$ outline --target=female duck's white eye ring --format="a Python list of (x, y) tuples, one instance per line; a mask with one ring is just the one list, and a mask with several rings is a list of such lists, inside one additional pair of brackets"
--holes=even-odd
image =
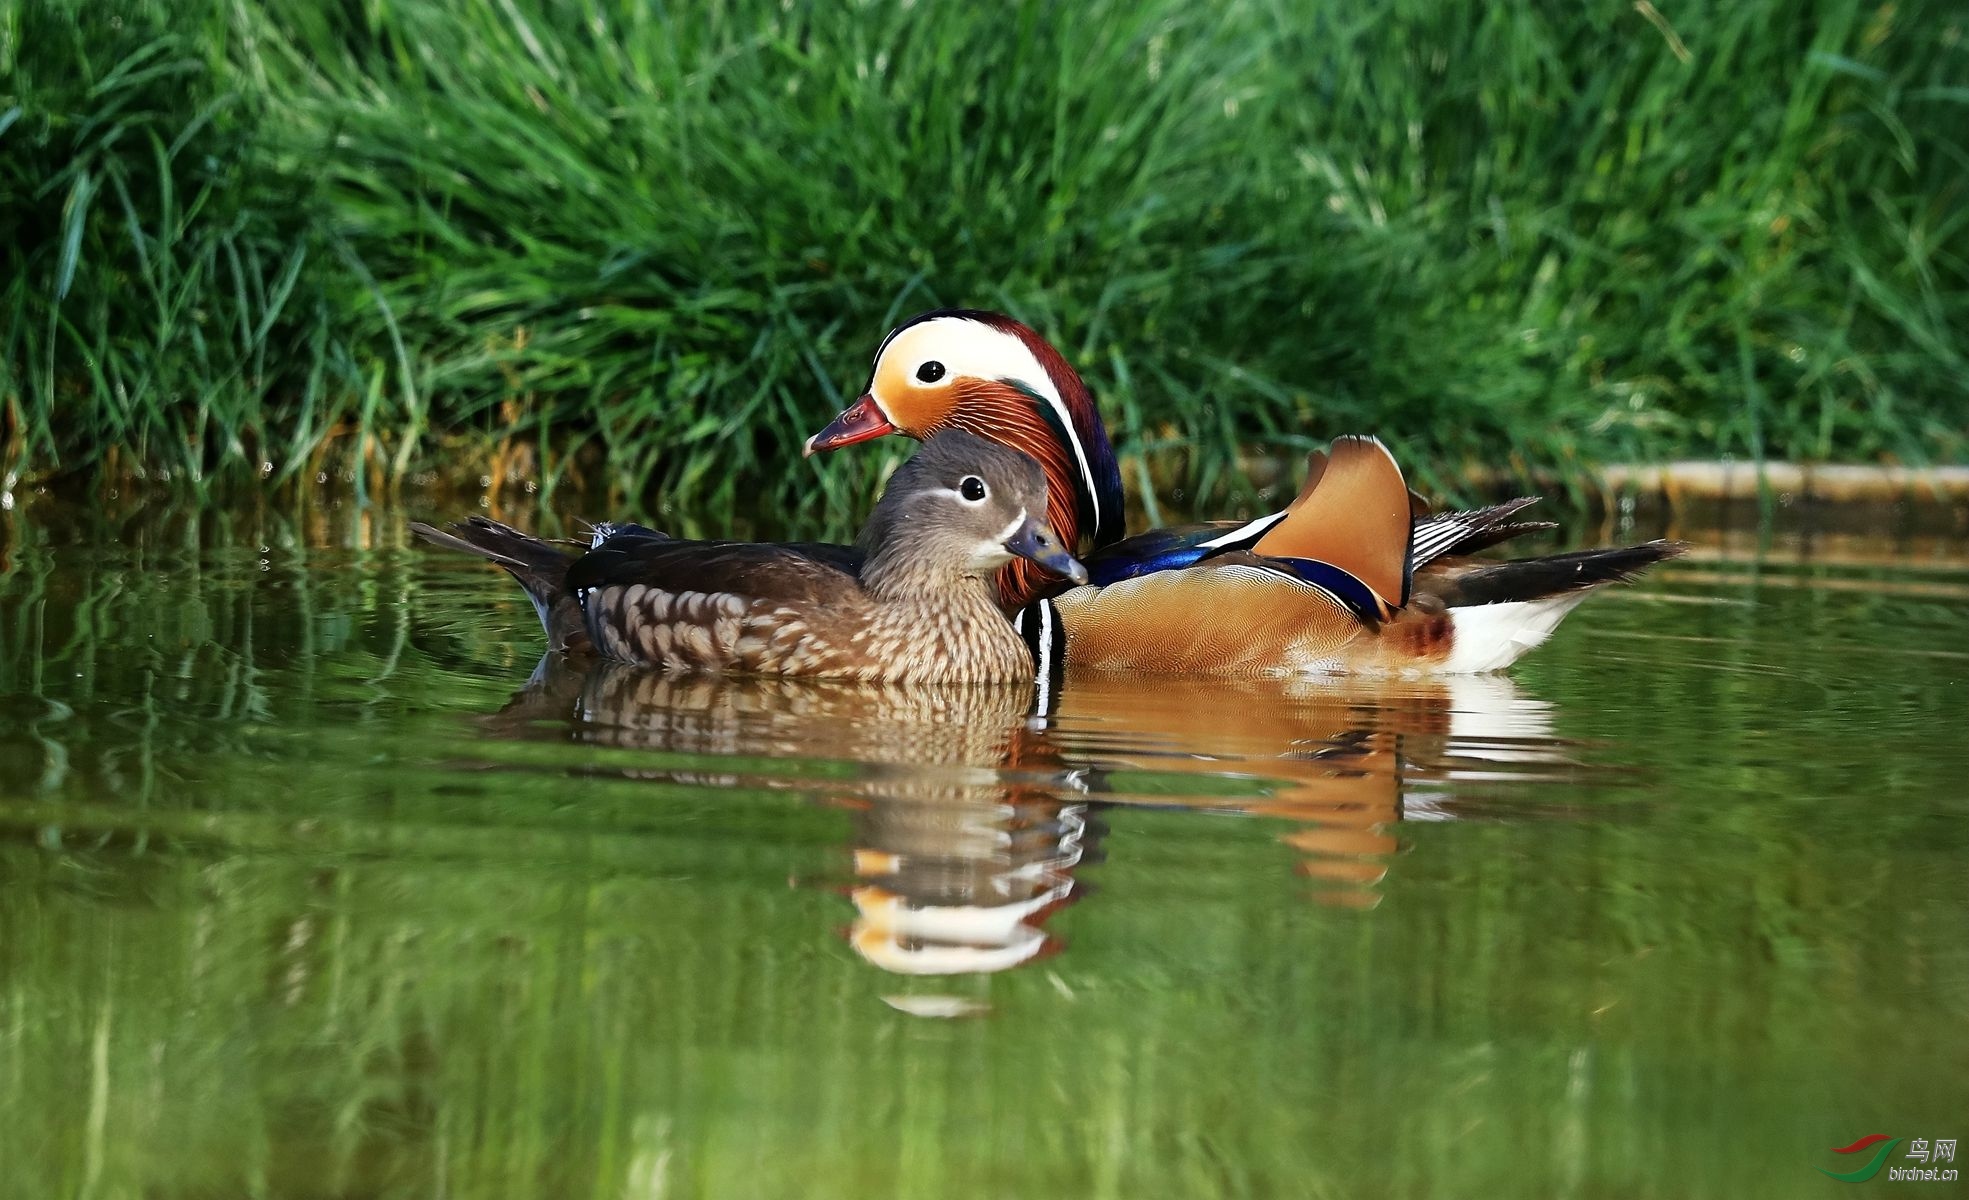
[(965, 502), (973, 504), (981, 504), (987, 499), (989, 492), (987, 486), (981, 478), (976, 476), (966, 476), (960, 481), (959, 488), (960, 495)]
[(920, 364), (915, 373), (916, 380), (926, 384), (935, 383), (944, 377), (946, 373), (946, 367), (940, 361), (930, 360)]

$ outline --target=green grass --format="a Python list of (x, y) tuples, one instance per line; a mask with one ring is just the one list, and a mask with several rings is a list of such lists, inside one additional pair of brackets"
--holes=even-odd
[(1940, 0), (1877, 7), (1837, 0), (1560, 7), (1267, 0), (1210, 8), (1165, 0), (1046, 5), (724, 3), (675, 13), (639, 0), (456, 5), (428, 0), (25, 3), (0, 12), (0, 388), (8, 469), (37, 477), (108, 464), (185, 477), (308, 477), (333, 461), (380, 487), (408, 473), (513, 466), (547, 483), (596, 472), (633, 503), (731, 510), (757, 498), (864, 495), (876, 453), (798, 466), (796, 445), (860, 387), (876, 342), (898, 317), (942, 303), (1000, 306), (1047, 331), (1091, 379), (1124, 452), (1170, 450), (1191, 497), (1236, 495), (1239, 446), (1295, 447), (1355, 429), (1382, 432), (1425, 478), (1475, 463), (1578, 468), (1579, 462), (1692, 454), (1918, 462), (1969, 458), (1963, 396), (1969, 305), (1969, 20)]

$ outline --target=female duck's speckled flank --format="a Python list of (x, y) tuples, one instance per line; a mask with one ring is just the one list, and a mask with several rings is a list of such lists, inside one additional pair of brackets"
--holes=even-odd
[(1087, 576), (1045, 522), (1046, 484), (1039, 465), (1027, 456), (959, 430), (933, 436), (894, 476), (862, 532), (858, 550), (674, 539), (637, 526), (602, 527), (590, 549), (577, 558), (549, 543), (478, 517), (443, 531), (417, 523), (411, 527), (430, 542), (486, 557), (514, 574), (531, 597), (556, 648), (668, 669), (845, 678), (882, 682), (1002, 682), (1031, 680), (1034, 663), (1025, 643), (995, 603), (991, 575), (1017, 556), (1081, 583)]
[(1050, 520), (1071, 548), (1096, 547), (1086, 560), (1093, 586), (1074, 588), (1015, 562), (999, 575), (1000, 598), (1025, 630), (1058, 630), (1051, 645), (1067, 667), (1224, 674), (1355, 672), (1412, 674), (1500, 670), (1540, 642), (1588, 592), (1681, 552), (1678, 543), (1662, 542), (1505, 562), (1470, 559), (1470, 554), (1547, 524), (1513, 520), (1532, 498), (1468, 512), (1428, 513), (1409, 493), (1393, 457), (1373, 438), (1340, 439), (1329, 455), (1314, 454), (1305, 488), (1289, 509), (1247, 523), (1221, 522), (1159, 530), (1124, 539), (1121, 477), (1090, 392), (1064, 358), (1034, 331), (1002, 314), (947, 309), (919, 316), (892, 332), (878, 351), (867, 392), (808, 442), (809, 454), (897, 432), (918, 438), (961, 428), (1032, 455), (1047, 472)]

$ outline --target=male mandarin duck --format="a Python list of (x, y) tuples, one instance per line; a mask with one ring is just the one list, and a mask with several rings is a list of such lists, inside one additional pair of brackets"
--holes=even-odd
[(589, 551), (576, 557), (553, 544), (476, 516), (446, 532), (415, 522), (412, 529), (427, 541), (487, 558), (512, 574), (526, 590), (556, 648), (671, 670), (840, 678), (885, 683), (1029, 682), (1034, 675), (1029, 649), (997, 605), (991, 575), (1015, 557), (1035, 561), (1073, 581), (1086, 581), (1085, 571), (1045, 522), (1046, 484), (1039, 465), (1026, 455), (957, 429), (933, 435), (895, 475), (871, 515), (856, 549), (678, 539), (636, 526), (601, 526)]
[(1393, 456), (1374, 438), (1348, 437), (1311, 456), (1306, 484), (1289, 508), (1247, 523), (1219, 522), (1157, 530), (1124, 539), (1122, 488), (1114, 454), (1087, 387), (1063, 357), (1032, 329), (1004, 315), (976, 310), (938, 310), (911, 319), (881, 343), (866, 392), (806, 444), (808, 455), (898, 432), (916, 438), (960, 428), (1025, 452), (1042, 464), (1048, 484), (1048, 519), (1072, 550), (1091, 544), (1089, 585), (1074, 587), (1020, 562), (1001, 570), (998, 593), (1047, 674), (1058, 667), (1238, 675), (1362, 672), (1384, 674), (1474, 673), (1502, 669), (1544, 640), (1567, 612), (1597, 586), (1625, 580), (1684, 548), (1666, 541), (1504, 562), (1470, 559), (1468, 555), (1549, 523), (1512, 520), (1534, 497), (1471, 511), (1421, 515)]

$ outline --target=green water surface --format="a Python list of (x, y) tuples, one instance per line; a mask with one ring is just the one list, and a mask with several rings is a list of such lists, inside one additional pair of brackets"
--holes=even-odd
[(1959, 1138), (1969, 1121), (1969, 563), (1881, 544), (1866, 566), (1708, 555), (1591, 602), (1509, 678), (1441, 684), (1073, 682), (1043, 715), (1019, 689), (919, 694), (543, 670), (532, 611), (502, 574), (404, 543), (402, 513), (350, 509), (186, 515), (158, 505), (99, 512), (26, 497), (0, 516), (0, 1196), (59, 1197), (1792, 1197), (1866, 1188), (1958, 1195), (1962, 1184), (1836, 1183), (1819, 1172), (1863, 1165), (1830, 1150), (1865, 1136)]

